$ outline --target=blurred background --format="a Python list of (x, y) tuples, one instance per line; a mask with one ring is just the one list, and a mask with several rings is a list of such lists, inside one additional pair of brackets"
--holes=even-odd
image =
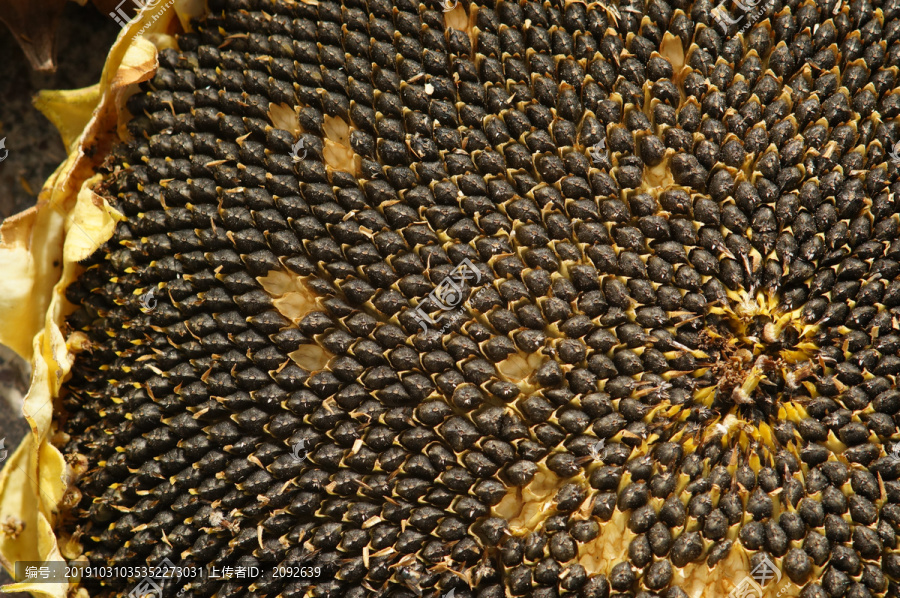
[[(0, 220), (33, 206), (44, 182), (67, 156), (62, 141), (55, 128), (31, 103), (40, 89), (78, 89), (98, 82), (107, 53), (121, 29), (106, 9), (92, 4), (81, 6), (75, 1), (0, 0), (0, 17), (6, 25), (0, 25), (0, 140), (5, 140), (0, 151), (0, 173)], [(30, 367), (10, 350), (0, 344), (0, 438), (11, 454), (29, 429), (21, 413), (21, 404), (28, 387)], [(11, 583), (10, 579), (0, 567), (0, 585)], [(55, 71), (48, 70), (53, 64), (52, 39), (55, 34)], [(122, 7), (126, 10), (133, 2), (128, 0)], [(4, 594), (26, 598), (29, 594)], [(24, 50), (19, 40), (24, 37)]]

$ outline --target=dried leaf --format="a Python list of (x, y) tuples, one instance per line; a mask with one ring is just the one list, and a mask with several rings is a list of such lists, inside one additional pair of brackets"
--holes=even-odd
[(19, 2), (0, 2), (0, 18), (14, 35), (33, 68), (39, 71), (55, 71), (56, 41), (56, 32), (59, 19), (67, 0), (30, 0)]

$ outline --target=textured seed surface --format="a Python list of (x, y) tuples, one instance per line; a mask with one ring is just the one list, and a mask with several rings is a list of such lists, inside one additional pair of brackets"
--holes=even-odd
[[(413, 596), (454, 590), (456, 596), (725, 596), (765, 558), (776, 564), (793, 597), (896, 596), (899, 590), (900, 461), (891, 454), (900, 404), (900, 220), (895, 203), (900, 106), (895, 90), (900, 52), (900, 0), (807, 3), (777, 0), (746, 13), (734, 6), (728, 33), (712, 3), (450, 2), (209, 0), (210, 16), (159, 54), (160, 70), (127, 103), (132, 140), (113, 149), (100, 192), (126, 216), (109, 240), (65, 294), (74, 307), (66, 331), (84, 339), (62, 396), (65, 455), (88, 463), (76, 483), (80, 497), (62, 524), (92, 564), (139, 565), (163, 561), (216, 567), (263, 564), (260, 579), (197, 579), (181, 585), (191, 596)], [(319, 578), (276, 578), (269, 570), (277, 563), (320, 567)], [(83, 580), (91, 595), (117, 595), (134, 579)]]

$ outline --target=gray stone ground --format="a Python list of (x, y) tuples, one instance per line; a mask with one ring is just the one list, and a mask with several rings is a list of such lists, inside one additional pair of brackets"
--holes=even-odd
[[(8, 155), (0, 164), (0, 220), (33, 205), (45, 180), (66, 157), (61, 139), (54, 127), (32, 104), (32, 98), (40, 89), (74, 89), (89, 86), (99, 80), (107, 52), (120, 30), (111, 18), (99, 12), (91, 5), (81, 7), (70, 1), (60, 21), (57, 46), (57, 72), (50, 74), (34, 73), (11, 34), (0, 23), (0, 139), (4, 138)], [(21, 402), (28, 383), (29, 367), (10, 350), (0, 345), (0, 435), (7, 449), (14, 450), (29, 429), (21, 415)], [(11, 581), (4, 571), (0, 571), (0, 586)], [(5, 596), (28, 598), (28, 594), (19, 593)]]

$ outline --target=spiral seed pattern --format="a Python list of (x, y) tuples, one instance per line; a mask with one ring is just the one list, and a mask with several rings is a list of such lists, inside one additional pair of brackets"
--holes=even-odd
[[(758, 565), (771, 560), (795, 597), (818, 598), (897, 596), (900, 579), (900, 459), (891, 455), (900, 409), (900, 241), (894, 144), (899, 141), (900, 0), (829, 2), (774, 0), (754, 10), (689, 1), (417, 3), (410, 0), (209, 0), (210, 15), (159, 55), (160, 69), (128, 102), (130, 142), (118, 145), (105, 163), (100, 193), (126, 217), (65, 295), (75, 307), (66, 329), (80, 349), (63, 397), (64, 454), (79, 469), (78, 495), (64, 526), (93, 564), (138, 565), (169, 561), (212, 566), (307, 563), (324, 571), (319, 579), (192, 580), (184, 587), (191, 596), (417, 596), (454, 591), (456, 597), (691, 597), (726, 594)], [(126, 591), (127, 580), (84, 580), (92, 596)]]

